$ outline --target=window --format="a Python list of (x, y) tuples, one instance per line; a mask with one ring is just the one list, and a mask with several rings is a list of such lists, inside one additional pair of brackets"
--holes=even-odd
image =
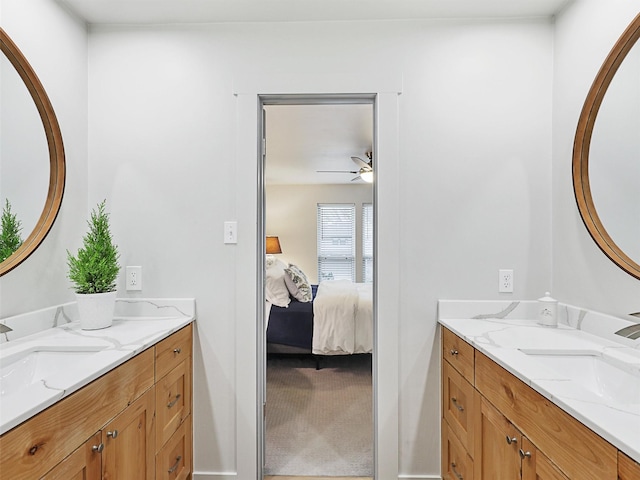
[(336, 279), (348, 279), (355, 282), (355, 204), (318, 204), (317, 217), (317, 243), (318, 265), (318, 281)]
[(373, 282), (373, 204), (363, 204), (362, 213), (362, 273), (364, 283), (369, 283)]

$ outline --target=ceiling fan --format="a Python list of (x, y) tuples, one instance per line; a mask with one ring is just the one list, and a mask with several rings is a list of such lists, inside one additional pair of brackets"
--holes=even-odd
[(360, 167), (357, 171), (332, 170), (326, 171), (328, 170), (316, 171), (322, 173), (344, 173), (357, 174), (351, 181), (363, 180), (368, 183), (372, 183), (373, 179), (372, 152), (368, 151), (366, 155), (368, 159), (368, 163), (359, 157), (355, 156), (352, 156), (351, 159), (356, 165)]

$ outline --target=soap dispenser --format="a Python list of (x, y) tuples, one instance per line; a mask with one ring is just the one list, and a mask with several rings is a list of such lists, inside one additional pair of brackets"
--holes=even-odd
[(538, 322), (540, 325), (552, 327), (557, 327), (558, 322), (557, 317), (557, 309), (558, 301), (551, 297), (549, 292), (545, 292), (545, 296), (539, 299), (538, 300)]

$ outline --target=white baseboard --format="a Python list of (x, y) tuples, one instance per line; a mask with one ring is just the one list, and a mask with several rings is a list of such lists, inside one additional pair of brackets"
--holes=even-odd
[(233, 472), (193, 472), (192, 476), (192, 480), (238, 480), (237, 473)]
[(438, 475), (399, 475), (397, 480), (442, 480), (442, 477)]
[[(192, 480), (238, 480), (236, 472), (194, 472), (192, 476)], [(442, 480), (442, 476), (426, 475), (399, 475), (397, 480)]]

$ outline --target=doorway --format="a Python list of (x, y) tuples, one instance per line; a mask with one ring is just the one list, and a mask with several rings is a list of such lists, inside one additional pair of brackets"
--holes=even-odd
[(285, 92), (290, 97), (308, 98), (310, 91), (316, 96), (340, 99), (334, 92), (343, 92), (348, 96), (373, 98), (376, 129), (374, 149), (379, 159), (374, 194), (377, 204), (374, 234), (376, 249), (386, 253), (375, 263), (376, 335), (375, 355), (373, 359), (374, 421), (374, 475), (376, 479), (396, 478), (398, 474), (399, 454), (398, 434), (399, 424), (399, 316), (400, 255), (398, 249), (401, 221), (400, 208), (399, 113), (402, 76), (394, 72), (379, 71), (370, 75), (318, 73), (312, 74), (267, 74), (239, 76), (233, 92), (237, 108), (237, 126), (235, 184), (237, 200), (230, 214), (237, 219), (239, 227), (238, 243), (235, 252), (237, 271), (235, 281), (238, 292), (249, 293), (249, 285), (255, 286), (254, 294), (237, 295), (235, 303), (235, 406), (236, 433), (235, 438), (236, 462), (234, 475), (238, 478), (263, 478), (263, 391), (264, 299), (263, 271), (265, 234), (261, 206), (263, 191), (261, 116), (263, 100), (277, 100)]
[[(266, 265), (265, 296), (271, 306), (265, 314), (266, 343), (264, 349), (262, 372), (264, 385), (264, 472), (269, 475), (373, 477), (373, 401), (372, 390), (373, 320), (374, 184), (368, 181), (374, 169), (374, 98), (368, 97), (263, 98), (262, 130), (264, 134), (262, 217), (266, 239)], [(322, 330), (312, 336), (314, 308), (322, 308), (331, 286), (355, 290), (359, 295), (351, 297), (360, 311), (354, 318), (340, 317), (340, 321), (361, 322), (355, 332), (336, 326), (332, 339), (322, 339)], [(293, 267), (306, 281), (307, 297), (282, 280)], [(323, 292), (319, 302), (310, 302), (319, 290)]]

